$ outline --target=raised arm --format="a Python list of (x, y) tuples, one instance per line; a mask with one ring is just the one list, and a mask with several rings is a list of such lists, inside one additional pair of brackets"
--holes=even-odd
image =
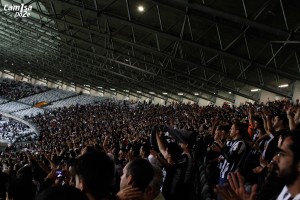
[(160, 137), (160, 136), (159, 132), (160, 133), (157, 129), (156, 134), (156, 138), (159, 149), (159, 150), (164, 157), (166, 160), (167, 158), (167, 151), (165, 145)]
[(103, 143), (103, 149), (104, 149), (107, 154), (109, 150), (109, 149), (108, 145), (109, 147), (109, 136), (106, 135), (104, 140)]
[(212, 128), (211, 133), (212, 136), (214, 136), (216, 129), (219, 123), (219, 120), (218, 119), (214, 119)]
[(288, 117), (289, 123), (289, 128), (291, 131), (296, 129), (296, 125), (294, 119), (293, 111), (295, 111), (295, 108), (291, 106), (290, 107), (286, 109), (287, 119)]
[(249, 111), (248, 116), (249, 124), (253, 127), (254, 126), (253, 113), (253, 108), (251, 107), (249, 107)]
[(263, 112), (261, 116), (262, 116), (264, 127), (267, 134), (268, 135), (272, 134), (271, 133), (271, 127), (272, 127), (270, 114), (264, 109), (263, 108)]
[(297, 109), (295, 113), (294, 120), (295, 124), (299, 123), (300, 121), (300, 108), (297, 108)]

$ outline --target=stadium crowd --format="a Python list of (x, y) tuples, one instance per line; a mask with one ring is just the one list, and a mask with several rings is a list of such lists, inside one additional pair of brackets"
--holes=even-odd
[(15, 81), (10, 79), (0, 79), (0, 96), (6, 99), (11, 100), (16, 100), (29, 96), (43, 92), (44, 92), (50, 89), (49, 88), (45, 86), (35, 85), (30, 84), (26, 82), (19, 81)]
[(195, 104), (185, 104), (175, 103), (165, 106), (142, 103), (132, 106), (124, 102), (117, 102), (105, 101), (92, 105), (76, 105), (47, 112), (32, 119), (40, 129), (41, 134), (37, 140), (27, 145), (19, 151), (14, 151), (14, 147), (8, 148), (6, 152), (1, 153), (0, 198), (5, 199), (6, 192), (8, 199), (69, 199), (86, 199), (93, 200), (116, 199), (163, 199), (170, 200), (195, 199), (194, 192), (195, 188), (194, 179), (197, 166), (202, 165), (205, 169), (212, 199), (300, 199), (300, 153), (299, 149), (300, 135), (299, 131), (300, 107), (299, 102), (293, 105), (287, 100), (262, 103), (247, 104), (236, 107), (225, 104), (221, 107), (211, 105), (202, 107)]
[(13, 143), (17, 140), (25, 140), (26, 137), (26, 141), (27, 140), (34, 135), (34, 131), (28, 126), (18, 121), (11, 118), (5, 117), (1, 115), (0, 116), (0, 139), (9, 143)]

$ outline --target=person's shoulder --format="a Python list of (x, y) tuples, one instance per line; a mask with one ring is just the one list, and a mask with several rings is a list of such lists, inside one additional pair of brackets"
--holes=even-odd
[(282, 190), (278, 196), (277, 198), (278, 200), (283, 199), (285, 198), (283, 197), (288, 195), (287, 194), (289, 195), (288, 190), (286, 186), (284, 186)]
[(185, 153), (183, 153), (178, 160), (178, 164), (183, 164), (188, 162), (188, 158), (189, 158), (187, 154)]
[(159, 195), (153, 200), (165, 200), (165, 199), (162, 193), (160, 191)]
[(300, 200), (300, 193), (296, 195), (293, 199), (294, 200)]
[(277, 135), (275, 136), (285, 135), (291, 132), (290, 131), (289, 129), (281, 129), (275, 133)]

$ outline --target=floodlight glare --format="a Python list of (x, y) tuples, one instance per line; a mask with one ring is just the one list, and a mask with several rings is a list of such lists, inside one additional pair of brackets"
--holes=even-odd
[(140, 12), (144, 12), (144, 7), (140, 5), (139, 7), (138, 5), (138, 11)]
[(278, 86), (279, 88), (283, 88), (288, 87), (288, 84), (283, 84)]

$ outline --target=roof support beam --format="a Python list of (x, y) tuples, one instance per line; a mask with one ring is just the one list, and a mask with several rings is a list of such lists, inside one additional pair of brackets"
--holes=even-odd
[[(76, 48), (77, 50), (81, 50), (81, 51), (84, 49), (80, 49), (71, 45), (67, 44), (62, 41), (61, 40), (60, 43), (64, 43), (64, 45), (71, 46), (69, 47)], [(51, 37), (47, 35), (48, 34), (42, 33), (38, 31), (39, 33), (40, 34), (44, 36), (45, 37)], [(233, 101), (232, 100), (225, 97), (219, 96), (219, 98), (222, 98), (229, 101)], [(206, 93), (211, 94), (209, 93), (213, 94), (210, 92), (206, 91), (202, 89), (198, 89)], [(74, 38), (74, 37), (66, 35), (63, 36)], [(85, 50), (86, 51), (89, 53), (95, 54), (94, 53), (86, 50)], [(95, 53), (96, 56), (102, 57), (104, 56), (101, 56), (97, 54), (97, 56)], [(59, 41), (59, 40), (53, 38), (51, 39), (55, 40)], [(118, 61), (112, 60), (114, 62), (118, 63)], [(24, 26), (25, 25), (20, 24), (20, 26)], [(17, 23), (19, 22), (15, 22), (13, 23)], [(82, 41), (84, 40), (79, 40)], [(27, 27), (23, 27), (25, 28)], [(134, 59), (136, 59), (135, 57)]]
[(200, 12), (201, 12), (224, 19), (237, 23), (250, 26), (251, 27), (258, 30), (274, 35), (283, 39), (288, 38), (290, 34), (290, 32), (275, 28), (272, 27), (264, 24), (259, 23), (255, 21), (235, 15), (212, 8), (208, 7), (207, 5), (203, 5), (196, 3), (189, 3), (188, 1), (176, 0), (162, 0), (164, 1), (158, 0), (151, 0), (154, 2), (160, 4), (162, 1), (165, 4), (171, 5), (175, 3), (183, 7), (188, 7), (189, 9), (196, 10)]
[[(155, 91), (157, 91), (154, 94), (150, 95), (146, 93), (143, 93), (143, 96), (150, 98), (152, 98), (152, 96), (155, 96), (159, 98), (166, 98), (163, 96), (158, 94), (157, 90), (158, 86), (157, 84), (154, 90)], [(136, 89), (137, 85), (133, 83), (129, 83), (123, 82), (125, 83), (121, 84), (124, 88), (125, 85), (125, 89), (130, 89), (131, 91), (136, 91), (130, 85), (134, 84)], [(50, 69), (53, 69), (53, 65), (52, 67), (51, 64), (55, 63), (50, 60), (48, 60), (45, 58), (43, 59), (46, 59), (44, 64), (44, 65), (49, 66)], [(75, 74), (71, 73), (68, 75), (73, 75), (71, 76), (77, 80), (80, 79), (84, 78), (80, 76), (76, 76), (79, 74)], [(179, 100), (176, 97), (170, 94), (168, 95), (164, 95), (168, 98), (175, 100)], [(91, 74), (86, 74), (89, 78), (84, 82), (85, 84), (89, 82), (93, 82), (93, 79), (90, 79)], [(120, 85), (116, 85), (115, 83), (108, 83), (111, 84), (108, 88), (113, 86), (114, 88), (115, 86), (117, 91), (118, 90), (117, 88), (120, 88)], [(123, 78), (127, 79), (130, 77), (124, 77), (120, 74), (111, 72), (112, 71), (108, 71), (109, 73), (113, 73), (115, 75), (120, 76)], [(140, 85), (137, 86), (142, 89), (147, 91), (151, 89), (147, 88), (146, 88), (140, 84)], [(102, 77), (98, 75), (97, 76), (98, 80), (100, 78), (105, 81), (106, 81), (106, 77)], [(67, 69), (66, 66), (58, 66), (61, 68)], [(188, 97), (187, 98), (194, 101), (196, 99), (192, 99)], [(74, 70), (70, 69), (69, 72), (71, 72)], [(45, 57), (41, 55), (40, 55), (39, 57)], [(121, 93), (125, 94), (127, 93), (123, 93), (120, 89)], [(20, 59), (16, 59), (20, 61), (22, 60)], [(15, 52), (16, 54), (17, 56), (17, 52)], [(30, 63), (34, 63), (33, 61)], [(42, 70), (41, 68), (38, 69)], [(108, 87), (108, 84), (104, 84), (107, 85)], [(53, 72), (50, 73), (53, 74)], [(85, 71), (80, 71), (83, 72)], [(0, 37), (1, 39), (1, 35)], [(32, 53), (34, 53), (33, 51)], [(69, 64), (68, 66), (70, 66)], [(63, 79), (65, 79), (64, 77)], [(132, 92), (134, 93), (136, 92)], [(137, 92), (136, 94), (138, 94)]]
[[(99, 14), (99, 17), (103, 17), (107, 19), (116, 20), (125, 25), (131, 26), (131, 27), (135, 28), (149, 32), (151, 32), (166, 38), (169, 38), (174, 40), (179, 41), (185, 44), (194, 46), (220, 55), (240, 61), (250, 64), (257, 67), (262, 68), (262, 70), (268, 71), (274, 73), (278, 73), (278, 75), (288, 78), (292, 80), (299, 80), (300, 76), (295, 75), (287, 73), (284, 71), (279, 70), (268, 67), (269, 68), (265, 68), (264, 64), (261, 64), (257, 62), (254, 62), (251, 60), (220, 50), (210, 47), (204, 45), (193, 41), (185, 40), (184, 40), (177, 36), (172, 35), (163, 31), (148, 27), (144, 25), (138, 24), (134, 22), (126, 20), (122, 18), (107, 14), (108, 13), (100, 13), (100, 11), (93, 10), (91, 9), (85, 8), (85, 10)], [(69, 2), (62, 2), (65, 4), (70, 5), (79, 9), (84, 9), (81, 7), (76, 5)], [(177, 0), (174, 0), (189, 7), (191, 6), (185, 5), (189, 3), (186, 3)], [(207, 6), (202, 6), (200, 5), (202, 7), (207, 8)], [(58, 2), (58, 0), (54, 0), (52, 1)], [(275, 31), (278, 32), (277, 28)], [(170, 3), (170, 4), (174, 1), (168, 3)], [(197, 4), (194, 6), (198, 5), (200, 4)], [(250, 24), (246, 24), (249, 25), (250, 27)], [(273, 31), (275, 30), (270, 29)], [(288, 36), (284, 37), (287, 38)]]
[[(138, 48), (142, 50), (148, 51), (157, 55), (164, 56), (162, 57), (168, 58), (177, 62), (188, 64), (194, 66), (198, 68), (200, 67), (202, 68), (203, 67), (211, 71), (213, 70), (209, 67), (205, 65), (201, 65), (191, 62), (183, 60), (184, 59), (175, 58), (169, 55), (141, 45), (121, 39), (117, 38), (113, 36), (96, 31), (90, 29), (82, 26), (59, 19), (56, 19), (50, 16), (42, 14), (44, 17), (48, 17), (51, 19), (64, 23), (68, 25), (88, 31), (93, 34), (107, 38), (111, 38), (111, 39), (133, 47)], [(218, 85), (216, 87), (222, 90), (226, 90), (230, 91), (235, 94), (247, 98), (255, 100), (250, 96), (243, 94), (229, 88), (223, 88), (223, 86)], [(275, 92), (274, 91), (270, 91), (270, 89), (266, 87), (262, 88), (264, 86), (259, 86), (254, 83), (250, 83), (249, 81), (245, 84), (249, 84), (253, 86), (258, 87), (271, 92)], [(205, 78), (198, 77), (197, 76), (198, 82), (200, 78), (201, 82), (203, 82), (207, 84), (212, 85), (213, 83)], [(213, 72), (228, 78), (229, 75), (219, 71), (215, 70)], [(245, 79), (238, 79), (234, 79), (239, 82), (245, 83)], [(153, 63), (148, 63), (146, 64), (154, 66)], [(183, 75), (182, 72), (178, 72), (182, 75)], [(160, 68), (162, 67), (160, 66), (155, 66)], [(123, 55), (127, 57), (129, 56), (127, 55)], [(137, 58), (133, 57), (131, 58), (135, 59)], [(163, 70), (167, 72), (167, 69)], [(145, 62), (140, 60), (139, 60), (141, 62)], [(115, 51), (115, 52), (119, 54), (119, 53)], [(282, 95), (284, 94), (279, 94)]]
[[(76, 38), (74, 39), (78, 39), (73, 36), (64, 35), (70, 37), (73, 39)], [(219, 72), (218, 73), (226, 77), (227, 76), (223, 74), (225, 73)], [(109, 49), (104, 49), (107, 51), (109, 51)], [(133, 59), (137, 60), (134, 56)], [(190, 64), (194, 65), (196, 64), (192, 63)], [(238, 79), (238, 81), (240, 80), (242, 79)], [(74, 48), (74, 46), (71, 47)], [(90, 50), (89, 53), (91, 53)], [(259, 86), (260, 88), (262, 87), (260, 86)], [(79, 40), (82, 41), (84, 40)], [(60, 40), (59, 42), (61, 42)], [(90, 43), (89, 41), (88, 43)], [(119, 52), (118, 54), (120, 54)], [(39, 31), (38, 30), (38, 32), (39, 32)], [(150, 64), (151, 64), (151, 63), (150, 62)], [(153, 65), (153, 64), (152, 63), (152, 65)], [(157, 66), (156, 65), (156, 67), (157, 67)], [(201, 65), (201, 67), (202, 67), (202, 66)], [(280, 95), (281, 95), (281, 94), (280, 93)]]

